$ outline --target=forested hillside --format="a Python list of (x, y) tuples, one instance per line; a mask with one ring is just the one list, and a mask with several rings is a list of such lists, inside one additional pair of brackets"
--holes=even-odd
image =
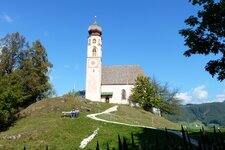
[(214, 103), (196, 104), (192, 104), (184, 105), (180, 107), (180, 113), (177, 115), (168, 115), (167, 118), (172, 121), (180, 122), (183, 121), (188, 122), (192, 122), (198, 120), (202, 122), (205, 126), (208, 126), (212, 124), (217, 124), (221, 126), (225, 127), (225, 102), (219, 103), (220, 102), (216, 102)]

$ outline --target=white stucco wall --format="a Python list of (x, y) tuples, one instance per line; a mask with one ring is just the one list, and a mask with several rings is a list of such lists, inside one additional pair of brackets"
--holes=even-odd
[[(87, 49), (87, 54), (86, 73), (86, 91), (85, 98), (94, 101), (100, 101), (101, 99), (101, 80), (102, 62), (102, 49), (101, 36), (89, 36), (88, 40)], [(93, 55), (93, 50), (95, 47), (96, 51), (95, 55)], [(93, 64), (92, 62), (94, 61), (95, 63)], [(95, 42), (92, 41), (95, 40)]]
[[(93, 54), (92, 51), (95, 46), (96, 50), (96, 57), (102, 57), (102, 40), (101, 36), (90, 36), (88, 39), (87, 53), (87, 57), (93, 57), (92, 54)], [(94, 38), (96, 41), (96, 43), (93, 43)]]
[[(109, 101), (110, 103), (125, 104), (129, 104), (129, 103), (128, 99), (131, 94), (131, 88), (135, 87), (132, 85), (102, 85), (101, 88), (101, 92), (113, 92), (113, 93), (112, 97), (108, 97), (110, 98)], [(126, 99), (122, 99), (122, 92), (123, 88), (126, 92)], [(105, 98), (102, 98), (101, 101), (104, 102), (105, 102)]]
[[(86, 75), (86, 91), (85, 98), (93, 101), (100, 101), (101, 97), (101, 69), (101, 65), (100, 65), (96, 67), (88, 67), (88, 66), (87, 64)], [(97, 57), (96, 59), (98, 59)], [(98, 61), (100, 61), (99, 59)]]

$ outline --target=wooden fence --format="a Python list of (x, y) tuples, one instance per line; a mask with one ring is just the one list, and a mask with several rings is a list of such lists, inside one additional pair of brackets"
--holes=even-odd
[[(157, 137), (155, 137), (156, 139), (154, 144), (137, 145), (134, 141), (134, 136), (132, 132), (131, 135), (131, 144), (128, 144), (126, 137), (121, 138), (119, 134), (118, 136), (118, 146), (116, 147), (110, 147), (108, 143), (104, 149), (109, 150), (225, 150), (225, 143), (224, 138), (220, 130), (216, 130), (215, 126), (214, 129), (213, 136), (209, 136), (205, 134), (204, 128), (203, 127), (200, 131), (200, 136), (198, 141), (198, 145), (193, 145), (191, 142), (190, 136), (187, 131), (184, 130), (183, 126), (181, 126), (182, 138), (182, 142), (178, 142), (171, 138), (169, 132), (168, 134), (167, 129), (165, 129), (166, 135), (166, 144), (160, 144), (160, 142)], [(98, 141), (97, 140), (96, 148), (93, 149), (100, 150), (100, 145)], [(50, 149), (49, 148), (47, 144), (46, 146), (46, 150)], [(26, 146), (24, 146), (24, 150), (26, 150)]]

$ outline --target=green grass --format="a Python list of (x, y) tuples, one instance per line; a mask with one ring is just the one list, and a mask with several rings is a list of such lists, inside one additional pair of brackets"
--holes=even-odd
[(181, 125), (180, 126), (182, 125), (187, 131), (191, 133), (194, 132), (198, 133), (200, 130), (200, 129), (204, 128), (204, 130), (209, 132), (213, 131), (214, 126), (217, 128), (215, 129), (219, 128), (223, 129), (220, 131), (224, 131), (223, 128), (219, 127), (218, 124), (208, 124), (208, 126), (205, 126), (200, 120), (196, 120), (192, 122), (179, 122), (177, 123)]
[(210, 129), (204, 125), (200, 120), (196, 120), (192, 122), (179, 122), (177, 123), (181, 125), (185, 127), (184, 128), (188, 131), (192, 132), (196, 132), (201, 131), (199, 130), (203, 128), (202, 127), (207, 130), (208, 129)]
[[(21, 119), (17, 120), (14, 125), (10, 127), (7, 131), (0, 132), (0, 149), (14, 150), (23, 149), (24, 144), (29, 149), (36, 150), (45, 149), (46, 144), (48, 144), (50, 150), (59, 149), (63, 150), (79, 148), (80, 142), (85, 138), (92, 134), (95, 129), (100, 128), (97, 136), (89, 143), (85, 149), (95, 149), (97, 139), (102, 149), (106, 149), (107, 141), (111, 147), (117, 147), (117, 135), (125, 136), (131, 142), (131, 132), (134, 132), (135, 142), (142, 144), (146, 142), (150, 143), (154, 143), (155, 137), (159, 137), (160, 142), (164, 143), (165, 139), (165, 132), (156, 130), (147, 129), (111, 124), (93, 120), (86, 117), (87, 114), (96, 113), (101, 112), (115, 105), (112, 104), (100, 103), (94, 103), (83, 99), (75, 98), (55, 98), (53, 99), (46, 99), (33, 104), (24, 110), (20, 112)], [(177, 125), (172, 123), (166, 123), (165, 119), (153, 115), (144, 111), (126, 106), (119, 106), (119, 111), (113, 114), (123, 117), (119, 117), (121, 122), (132, 122), (134, 119), (137, 124), (151, 125), (151, 118), (154, 117), (154, 126), (157, 127), (157, 120), (164, 120), (164, 122), (159, 123), (163, 129), (167, 124), (169, 128), (177, 128)], [(69, 111), (74, 108), (81, 110), (79, 117), (75, 119), (61, 117), (61, 111)], [(17, 135), (20, 133), (21, 137), (15, 140), (11, 140), (3, 139), (4, 136)], [(91, 108), (90, 112), (81, 109), (82, 106)], [(170, 135), (175, 139), (179, 140), (179, 138), (174, 135)], [(128, 120), (125, 120), (126, 116)]]
[(118, 107), (118, 111), (107, 114), (99, 115), (98, 117), (106, 120), (110, 120), (119, 122), (123, 122), (125, 123), (139, 125), (148, 126), (152, 127), (165, 129), (166, 128), (180, 130), (180, 125), (167, 120), (165, 118), (155, 115), (140, 108), (134, 108), (124, 105), (122, 105)]
[[(208, 136), (210, 140), (215, 140), (215, 138), (214, 129), (204, 129), (204, 135)], [(198, 140), (200, 139), (200, 130), (191, 130), (188, 132), (191, 138)], [(223, 129), (220, 129), (220, 130), (222, 134), (222, 136), (225, 140), (225, 128), (221, 128)], [(218, 130), (216, 129), (217, 134), (218, 134)]]
[[(210, 140), (210, 141), (215, 143), (215, 137), (213, 125), (214, 127), (215, 125), (217, 134), (218, 132), (217, 128), (219, 127), (218, 124), (211, 124), (211, 127), (210, 125), (206, 126), (199, 120), (196, 120), (192, 122), (179, 122), (179, 124), (183, 125), (185, 127), (191, 138), (198, 140), (199, 140), (201, 135), (199, 131), (204, 129), (204, 135), (206, 135)], [(222, 132), (222, 136), (225, 140), (225, 128), (220, 128), (221, 134)]]

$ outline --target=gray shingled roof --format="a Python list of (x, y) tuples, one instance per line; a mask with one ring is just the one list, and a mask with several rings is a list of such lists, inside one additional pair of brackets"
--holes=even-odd
[(122, 65), (120, 66), (102, 66), (102, 85), (115, 85), (115, 84), (119, 85), (124, 84), (128, 84), (130, 85), (135, 83), (135, 81), (136, 77), (140, 74), (143, 74), (143, 72), (140, 66), (141, 65)]

